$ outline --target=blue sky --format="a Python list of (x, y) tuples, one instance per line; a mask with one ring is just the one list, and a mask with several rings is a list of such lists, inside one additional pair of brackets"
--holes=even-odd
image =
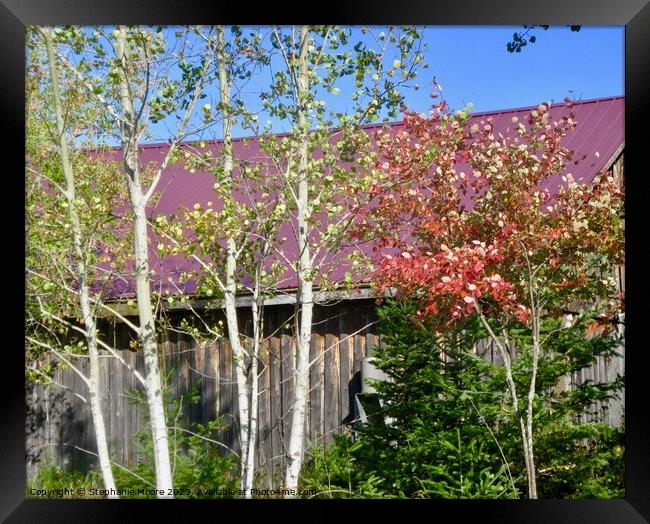
[[(422, 86), (418, 91), (405, 91), (407, 107), (420, 112), (428, 112), (432, 102), (430, 96), (433, 76), (444, 89), (442, 94), (452, 109), (459, 109), (472, 102), (474, 112), (534, 105), (546, 100), (561, 101), (568, 96), (576, 100), (624, 95), (624, 26), (583, 26), (579, 32), (574, 32), (564, 25), (547, 29), (535, 28), (536, 43), (527, 45), (520, 53), (510, 53), (505, 49), (514, 32), (523, 32), (522, 26), (429, 26), (423, 29), (423, 38), (427, 45), (424, 61), (430, 66), (414, 81)], [(246, 85), (245, 101), (250, 110), (260, 108), (259, 93), (268, 80), (261, 72)], [(329, 109), (345, 111), (351, 108), (350, 96), (343, 83), (341, 91), (337, 96), (327, 94), (324, 98)], [(164, 140), (169, 136), (169, 129), (161, 123), (152, 127), (153, 137)], [(199, 138), (219, 138), (219, 124), (207, 132), (201, 134)], [(272, 132), (286, 131), (287, 124), (276, 120), (272, 122)], [(362, 40), (368, 42), (368, 36), (362, 36), (358, 28), (354, 28), (352, 41)], [(206, 99), (215, 107), (219, 100), (215, 91)], [(235, 136), (248, 136), (251, 132), (234, 127)], [(260, 123), (264, 123), (268, 117), (260, 113)], [(264, 33), (270, 28), (261, 28)]]
[[(547, 30), (536, 29), (537, 42), (528, 45), (519, 53), (508, 53), (505, 47), (515, 31), (522, 31), (519, 27), (497, 26), (452, 27), (428, 27), (424, 34), (429, 46), (426, 59), (444, 90), (445, 98), (452, 107), (459, 108), (468, 102), (473, 102), (476, 111), (482, 111), (532, 105), (549, 99), (560, 101), (567, 96), (578, 99), (624, 95), (624, 26), (585, 26), (578, 32), (573, 32), (567, 27), (552, 27)], [(427, 103), (421, 93), (413, 93), (407, 97), (409, 104), (420, 110), (426, 109)]]

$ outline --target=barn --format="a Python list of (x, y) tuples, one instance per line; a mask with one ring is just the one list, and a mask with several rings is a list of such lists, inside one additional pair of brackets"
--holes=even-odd
[[(380, 342), (375, 301), (367, 284), (361, 280), (351, 294), (319, 293), (315, 311), (310, 356), (312, 362), (305, 432), (306, 444), (330, 442), (360, 415), (356, 396), (362, 389), (362, 362)], [(193, 390), (199, 393), (196, 404), (184, 403), (177, 417), (180, 425), (195, 422), (206, 423), (220, 417), (224, 424), (216, 439), (227, 449), (237, 450), (237, 394), (232, 351), (226, 338), (204, 343), (170, 329), (159, 342), (163, 370), (173, 396), (186, 395)], [(28, 474), (46, 457), (66, 467), (83, 470), (94, 463), (94, 439), (91, 415), (83, 400), (84, 385), (73, 371), (57, 370), (51, 387), (26, 383), (26, 451)], [(295, 355), (295, 343), (288, 324), (294, 312), (293, 283), (290, 278), (285, 283), (286, 294), (266, 300), (264, 312), (267, 336), (262, 353), (258, 417), (258, 467), (272, 476), (281, 472), (284, 465), (290, 425), (290, 401), (293, 389), (292, 362)], [(613, 97), (576, 102), (574, 109), (579, 126), (566, 138), (565, 145), (574, 151), (574, 164), (570, 170), (577, 181), (590, 181), (598, 172), (609, 171), (622, 179), (624, 159), (624, 97)], [(134, 402), (138, 385), (129, 370), (107, 354), (101, 360), (101, 395), (112, 459), (126, 466), (136, 464), (142, 455), (134, 436), (146, 428), (143, 409)], [(206, 206), (211, 197), (212, 177), (205, 173), (190, 173), (178, 166), (171, 166), (165, 172), (152, 215), (173, 213), (182, 207), (190, 207), (196, 203)], [(140, 371), (144, 369), (143, 355), (132, 347), (133, 333), (116, 318), (105, 317), (100, 327), (108, 342), (120, 350), (126, 362)], [(151, 252), (156, 283), (161, 289), (188, 267), (189, 262), (181, 257), (157, 258), (153, 248)], [(574, 382), (610, 380), (625, 370), (622, 356), (601, 361), (572, 378)], [(492, 118), (495, 130), (505, 130), (514, 116), (522, 117), (532, 108), (519, 108), (473, 114), (472, 119)], [(111, 290), (124, 315), (134, 314), (123, 301), (134, 295), (133, 283), (124, 278), (121, 287)], [(252, 335), (252, 321), (248, 305), (250, 297), (238, 296), (241, 329)], [(238, 139), (233, 144), (236, 157), (259, 155), (255, 139)], [(620, 424), (624, 408), (620, 402), (601, 409), (600, 417), (611, 424)], [(142, 157), (145, 162), (158, 162), (169, 146), (162, 144), (143, 146)], [(178, 303), (164, 308), (172, 324), (188, 317), (188, 305)], [(215, 307), (198, 298), (190, 304), (196, 308)], [(342, 279), (347, 268), (341, 267), (334, 272), (334, 278)], [(193, 294), (192, 283), (173, 282)], [(80, 358), (79, 366), (87, 373), (88, 360)], [(625, 287), (622, 267), (619, 272), (621, 289)], [(221, 313), (217, 307), (213, 313), (218, 317)]]

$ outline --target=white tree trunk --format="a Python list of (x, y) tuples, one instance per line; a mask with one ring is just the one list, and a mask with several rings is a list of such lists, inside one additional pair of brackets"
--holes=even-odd
[[(535, 469), (532, 448), (532, 411), (530, 411), (531, 420), (530, 433), (527, 425), (519, 409), (519, 405), (516, 388), (512, 372), (512, 364), (509, 351), (495, 334), (489, 325), (479, 306), (475, 301), (474, 306), (484, 327), (485, 327), (491, 339), (497, 348), (504, 362), (504, 366), (506, 377), (506, 381), (515, 418), (519, 423), (521, 436), (529, 489), (529, 498), (537, 498), (535, 478)], [(504, 332), (504, 342), (507, 343)]]
[(531, 292), (532, 312), (533, 349), (532, 360), (531, 380), (528, 394), (526, 416), (526, 429), (528, 460), (530, 470), (529, 477), (529, 498), (534, 499), (538, 499), (536, 480), (536, 472), (534, 452), (533, 425), (533, 404), (536, 393), (536, 379), (538, 371), (539, 356), (541, 351), (539, 330), (540, 322), (539, 310), (534, 304)]
[(82, 232), (80, 220), (76, 208), (76, 195), (74, 173), (70, 160), (62, 113), (61, 98), (54, 45), (49, 27), (41, 30), (45, 40), (52, 83), (53, 101), (56, 119), (58, 138), (58, 143), (66, 185), (66, 198), (68, 205), (68, 214), (72, 224), (73, 239), (76, 265), (75, 272), (79, 287), (79, 297), (89, 354), (90, 376), (87, 381), (89, 392), (89, 402), (96, 438), (97, 453), (104, 486), (109, 492), (108, 498), (119, 498), (116, 492), (116, 487), (112, 471), (104, 421), (99, 395), (99, 354), (97, 344), (97, 332), (90, 305), (89, 290), (86, 279), (87, 271), (82, 245)]
[[(300, 315), (300, 331), (297, 343), (297, 352), (295, 376), (293, 412), (288, 453), (288, 462), (285, 483), (286, 490), (297, 490), (299, 474), (302, 465), (303, 451), (304, 429), (308, 389), (309, 369), (309, 351), (311, 339), (312, 314), (313, 310), (313, 295), (311, 282), (305, 282), (301, 288), (300, 293), (301, 310)], [(287, 494), (286, 498), (292, 498), (293, 495)]]
[[(236, 303), (236, 290), (237, 246), (233, 237), (228, 237), (226, 251), (225, 299), (225, 309), (229, 340), (233, 354), (237, 382), (239, 421), (240, 459), (240, 489), (244, 491), (243, 498), (250, 498), (250, 492), (246, 489), (248, 482), (248, 477), (253, 474), (249, 472), (250, 406), (250, 395), (245, 354), (240, 336)], [(225, 28), (221, 25), (217, 31), (217, 44), (216, 48), (218, 62), (217, 66), (219, 81), (221, 103), (223, 108), (223, 160), (224, 178), (231, 179), (234, 164), (232, 146), (232, 120), (229, 112), (231, 100), (230, 89), (230, 81), (227, 70), (227, 58), (225, 46)]]
[(239, 418), (240, 460), (240, 488), (244, 491), (246, 480), (245, 475), (248, 461), (249, 419), (250, 415), (249, 406), (249, 394), (248, 389), (245, 356), (239, 333), (236, 303), (236, 284), (234, 271), (235, 265), (234, 253), (230, 248), (233, 243), (229, 238), (228, 243), (225, 301), (226, 317), (229, 340), (231, 345), (236, 374)]
[(531, 460), (531, 453), (529, 436), (523, 416), (519, 409), (519, 405), (516, 388), (512, 372), (512, 365), (510, 355), (507, 349), (502, 346), (496, 337), (493, 338), (501, 353), (506, 374), (506, 380), (509, 389), (514, 415), (519, 423), (526, 469), (527, 473), (527, 479), (529, 487), (529, 498), (531, 494), (531, 483), (534, 483), (534, 466)]
[(292, 491), (297, 489), (300, 470), (302, 465), (304, 432), (309, 373), (309, 353), (311, 338), (313, 307), (313, 280), (309, 241), (309, 189), (308, 166), (308, 142), (309, 126), (305, 101), (309, 87), (307, 54), (308, 50), (308, 27), (302, 25), (300, 39), (299, 70), (296, 88), (296, 95), (298, 106), (298, 124), (301, 134), (301, 141), (299, 153), (298, 194), (297, 210), (299, 263), (298, 268), (300, 319), (298, 331), (294, 389), (293, 411), (288, 452), (288, 460), (285, 479), (285, 487), (288, 491), (284, 498), (293, 498)]
[[(91, 337), (87, 338), (89, 349), (89, 364), (90, 368), (89, 387), (89, 403), (96, 436), (96, 442), (99, 465), (105, 488), (109, 491), (108, 498), (118, 498), (110, 460), (110, 456), (106, 434), (105, 423), (101, 406), (101, 402), (99, 392), (99, 358), (97, 344), (95, 339), (96, 335), (94, 318), (90, 325), (86, 324), (87, 329), (92, 329), (95, 334)], [(84, 308), (84, 318), (88, 317), (93, 318), (89, 314), (90, 308)], [(84, 301), (88, 304), (87, 297)]]
[(131, 204), (134, 216), (134, 251), (136, 283), (136, 291), (140, 328), (140, 337), (145, 365), (145, 392), (149, 408), (150, 426), (152, 437), (157, 490), (159, 498), (173, 498), (173, 483), (169, 452), (168, 436), (157, 347), (155, 324), (151, 302), (146, 207), (147, 202), (143, 194), (139, 171), (137, 131), (135, 127), (136, 120), (125, 68), (128, 61), (126, 30), (125, 26), (120, 26), (117, 41), (122, 104), (124, 121), (121, 125), (122, 145), (124, 153), (124, 163)]
[[(154, 318), (151, 303), (148, 252), (148, 246), (147, 223), (144, 206), (136, 206), (134, 210), (135, 220), (135, 248), (136, 290), (140, 328), (140, 337), (144, 356), (145, 370), (146, 395), (149, 408), (150, 426), (152, 437), (156, 478), (156, 489), (163, 492), (158, 494), (158, 498), (173, 498), (173, 483), (169, 452), (167, 425), (165, 415), (161, 376), (160, 372)], [(139, 197), (132, 197), (132, 203)]]
[(243, 472), (244, 480), (244, 498), (252, 498), (252, 493), (255, 470), (257, 435), (258, 393), (259, 388), (258, 375), (258, 361), (260, 354), (261, 343), (263, 336), (263, 309), (261, 303), (259, 289), (259, 279), (257, 279), (257, 284), (255, 288), (252, 305), (253, 332), (253, 343), (252, 358), (250, 370), (251, 381), (250, 388), (250, 419), (245, 468)]

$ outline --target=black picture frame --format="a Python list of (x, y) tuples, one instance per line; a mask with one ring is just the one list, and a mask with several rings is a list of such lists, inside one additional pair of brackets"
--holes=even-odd
[[(643, 164), (648, 158), (644, 144), (650, 123), (650, 34), (650, 0), (575, 0), (569, 3), (565, 0), (501, 0), (497, 2), (461, 0), (433, 3), (423, 0), (406, 2), (362, 1), (350, 5), (320, 4), (308, 14), (303, 7), (282, 6), (275, 3), (245, 6), (234, 3), (225, 6), (215, 0), (165, 1), (32, 0), (0, 0), (0, 100), (4, 137), (4, 163), (17, 169), (5, 168), (3, 182), (11, 182), (11, 191), (5, 191), (3, 202), (6, 250), (3, 261), (11, 263), (4, 273), (4, 284), (16, 283), (16, 289), (4, 295), (5, 341), (0, 346), (4, 350), (0, 418), (0, 519), (10, 522), (128, 522), (142, 518), (143, 512), (164, 511), (165, 521), (192, 518), (198, 503), (214, 518), (251, 518), (251, 511), (260, 511), (268, 518), (350, 518), (352, 510), (359, 519), (367, 512), (385, 512), (398, 518), (463, 521), (535, 523), (650, 523), (650, 451), (648, 375), (650, 367), (643, 331), (643, 305), (649, 295), (644, 256), (647, 240), (642, 238), (645, 182)], [(25, 500), (25, 436), (25, 408), (22, 337), (18, 330), (22, 320), (21, 302), (24, 293), (18, 273), (21, 269), (20, 249), (24, 228), (20, 210), (24, 167), (24, 29), (25, 25), (150, 24), (259, 24), (309, 22), (350, 24), (497, 25), (547, 24), (554, 25), (625, 25), (625, 123), (626, 215), (626, 274), (628, 281), (626, 303), (626, 499), (614, 500), (467, 501), (463, 500), (401, 501), (363, 501), (359, 505), (343, 501), (220, 501), (206, 507), (207, 501), (162, 501)]]

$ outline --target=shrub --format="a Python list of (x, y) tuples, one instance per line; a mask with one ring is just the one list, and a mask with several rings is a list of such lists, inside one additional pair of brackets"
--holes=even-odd
[[(73, 471), (67, 472), (61, 467), (54, 464), (47, 458), (39, 467), (34, 476), (27, 481), (26, 486), (26, 498), (102, 498), (98, 495), (92, 496), (90, 488), (103, 489), (103, 481), (101, 475), (98, 471), (92, 470), (85, 473), (78, 471)], [(79, 494), (82, 488), (84, 495)]]
[[(417, 305), (407, 301), (388, 301), (380, 309), (382, 342), (375, 352), (377, 366), (389, 375), (390, 381), (376, 383), (383, 415), (393, 420), (389, 425), (380, 417), (345, 436), (336, 438), (332, 447), (311, 449), (311, 459), (302, 472), (302, 487), (316, 490), (324, 497), (344, 497), (511, 498), (524, 496), (527, 488), (520, 431), (504, 388), (504, 369), (471, 351), (487, 335), (482, 326), (471, 317), (459, 329), (441, 337), (416, 318)], [(595, 422), (581, 423), (581, 416), (589, 412), (595, 399), (605, 403), (622, 387), (622, 379), (600, 384), (588, 382), (577, 388), (564, 391), (556, 387), (561, 377), (591, 365), (598, 355), (613, 355), (620, 341), (615, 335), (586, 339), (583, 330), (592, 317), (585, 313), (570, 327), (561, 329), (559, 319), (545, 318), (542, 331), (548, 350), (540, 360), (539, 386), (535, 404), (535, 438), (539, 494), (545, 498), (610, 498), (623, 496), (623, 431)], [(512, 372), (521, 392), (527, 391), (526, 342), (531, 333), (521, 324), (510, 334), (523, 350)]]
[[(237, 471), (237, 461), (232, 453), (225, 453), (219, 444), (217, 436), (218, 431), (225, 428), (221, 418), (204, 424), (199, 423), (183, 424), (182, 409), (192, 407), (200, 400), (199, 393), (200, 383), (196, 383), (191, 390), (175, 397), (170, 397), (168, 391), (164, 391), (168, 427), (170, 431), (170, 458), (172, 465), (173, 483), (177, 498), (212, 498), (237, 497), (239, 486)], [(116, 483), (119, 489), (145, 490), (150, 490), (155, 487), (155, 472), (151, 434), (147, 427), (136, 436), (143, 459), (129, 472), (122, 469), (115, 469)], [(139, 392), (132, 392), (136, 403), (145, 402)], [(147, 498), (151, 495), (136, 495), (132, 498)]]

